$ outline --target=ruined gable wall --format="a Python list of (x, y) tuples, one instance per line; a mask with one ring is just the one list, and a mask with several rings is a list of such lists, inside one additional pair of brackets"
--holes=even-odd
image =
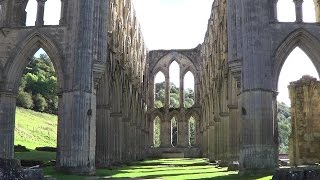
[(320, 82), (315, 78), (308, 76), (303, 76), (300, 80), (290, 83), (289, 87), (290, 98), (291, 102), (292, 124), (292, 130), (289, 141), (290, 141), (290, 162), (294, 165), (302, 165), (318, 163), (320, 160), (320, 115), (319, 111), (320, 107)]

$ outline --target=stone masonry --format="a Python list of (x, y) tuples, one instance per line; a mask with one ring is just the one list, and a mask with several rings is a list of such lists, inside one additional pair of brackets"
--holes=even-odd
[(308, 76), (304, 76), (299, 80), (295, 82), (290, 83), (289, 88), (291, 104), (292, 122), (292, 130), (289, 141), (290, 141), (290, 163), (295, 166), (300, 165), (313, 165), (320, 162), (320, 125), (319, 121), (320, 117), (319, 109), (320, 103), (320, 82), (315, 78)]

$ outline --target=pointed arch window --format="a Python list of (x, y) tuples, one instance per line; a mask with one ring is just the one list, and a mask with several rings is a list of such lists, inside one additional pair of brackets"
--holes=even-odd
[(177, 146), (178, 138), (178, 122), (176, 117), (173, 117), (171, 120), (171, 143), (173, 147)]
[[(291, 103), (289, 97), (288, 90), (288, 86), (290, 82), (296, 81), (300, 79), (304, 75), (309, 75), (314, 77), (319, 78), (317, 71), (314, 65), (310, 59), (304, 51), (297, 46), (290, 54), (285, 61), (282, 67), (278, 80), (278, 91), (279, 93), (277, 97), (278, 107), (278, 112), (277, 119), (278, 123), (279, 139), (279, 153), (289, 153), (289, 137), (291, 130), (291, 118), (290, 107)], [(298, 68), (302, 66), (304, 68)]]
[(165, 77), (164, 75), (161, 71), (157, 73), (154, 79), (154, 107), (156, 108), (160, 108), (164, 106), (165, 102)]
[(189, 108), (193, 106), (195, 102), (195, 92), (194, 75), (189, 71), (185, 74), (184, 79), (184, 106), (185, 108)]
[(180, 106), (180, 72), (180, 68), (179, 64), (175, 61), (173, 61), (170, 66), (169, 69), (170, 84), (170, 88), (169, 93), (170, 91), (169, 98), (170, 96), (169, 103), (169, 107), (172, 108), (179, 108)]

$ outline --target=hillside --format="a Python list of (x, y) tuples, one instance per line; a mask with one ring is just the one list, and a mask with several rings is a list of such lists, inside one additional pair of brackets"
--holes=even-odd
[(34, 149), (36, 147), (43, 146), (47, 146), (56, 147), (57, 131), (57, 116), (44, 113), (41, 113), (30, 110), (17, 107), (16, 113), (15, 132), (15, 145), (19, 144), (25, 146), (30, 149)]

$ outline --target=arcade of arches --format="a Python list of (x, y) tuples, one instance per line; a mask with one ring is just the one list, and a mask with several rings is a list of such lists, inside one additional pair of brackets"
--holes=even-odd
[[(186, 157), (207, 157), (211, 161), (217, 161), (227, 165), (238, 160), (241, 171), (248, 171), (272, 169), (277, 167), (278, 154), (277, 150), (276, 103), (278, 77), (285, 60), (294, 48), (300, 47), (309, 57), (320, 73), (320, 27), (318, 23), (304, 23), (302, 16), (303, 0), (294, 0), (297, 21), (288, 23), (277, 22), (277, 0), (215, 0), (212, 9), (204, 42), (195, 48), (187, 50), (162, 50), (148, 51), (144, 43), (143, 36), (131, 1), (113, 0), (61, 0), (61, 14), (59, 25), (52, 26), (48, 25), (44, 26), (44, 14), (45, 0), (37, 0), (38, 6), (35, 26), (26, 27), (26, 6), (29, 0), (0, 0), (0, 158), (9, 159), (14, 158), (13, 148), (16, 100), (20, 78), (31, 57), (39, 48), (43, 48), (48, 54), (54, 65), (58, 80), (57, 90), (59, 99), (58, 113), (57, 162), (57, 169), (77, 174), (93, 174), (96, 167), (108, 167), (112, 165), (152, 157), (176, 155)], [(172, 62), (179, 64), (179, 106), (170, 107), (170, 76), (169, 69)], [(190, 107), (184, 107), (184, 78), (187, 71), (194, 75), (194, 104)], [(164, 76), (164, 97), (163, 108), (154, 108), (155, 75), (160, 71)], [(190, 144), (190, 132), (189, 120), (191, 116), (194, 120), (194, 143)], [(320, 1), (314, 0), (316, 20), (320, 20)], [(155, 135), (159, 136), (158, 148), (154, 140)], [(154, 133), (156, 123), (161, 128)], [(171, 120), (175, 118), (174, 129)], [(173, 148), (173, 137), (176, 143)]]

